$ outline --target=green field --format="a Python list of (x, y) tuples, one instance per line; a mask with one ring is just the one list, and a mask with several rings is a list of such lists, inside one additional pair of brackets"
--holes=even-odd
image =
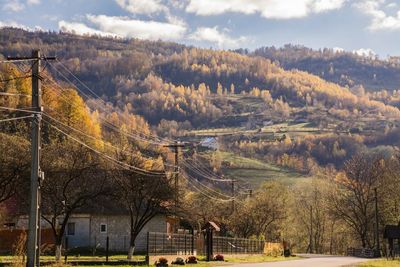
[[(254, 189), (258, 188), (261, 183), (268, 180), (275, 179), (281, 181), (286, 184), (291, 185), (295, 183), (303, 181), (310, 177), (300, 173), (269, 163), (264, 162), (256, 159), (248, 158), (237, 155), (233, 153), (225, 152), (220, 152), (222, 156), (224, 162), (224, 166), (229, 165), (229, 167), (223, 167), (222, 171), (227, 177), (231, 177), (243, 182), (243, 183), (247, 184)], [(203, 154), (204, 157), (209, 158), (211, 154)]]
[(390, 260), (383, 259), (379, 260), (375, 260), (362, 263), (356, 266), (359, 267), (399, 267), (400, 265), (400, 260)]

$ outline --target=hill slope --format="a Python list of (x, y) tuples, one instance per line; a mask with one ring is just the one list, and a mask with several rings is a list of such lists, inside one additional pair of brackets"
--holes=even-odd
[(257, 49), (253, 54), (257, 56), (262, 56), (273, 61), (278, 61), (283, 68), (288, 70), (293, 69), (303, 70), (318, 76), (326, 80), (345, 86), (352, 87), (356, 85), (363, 85), (368, 91), (383, 90), (396, 90), (400, 89), (400, 62), (398, 57), (391, 57), (387, 60), (380, 60), (372, 56), (371, 57), (359, 56), (353, 53), (335, 51), (331, 49), (326, 49), (317, 51), (301, 46), (286, 45), (282, 48), (268, 47), (264, 47)]
[[(46, 64), (46, 69), (62, 84), (74, 81), (87, 105), (98, 112), (100, 116), (110, 116), (105, 110), (116, 110), (128, 120), (130, 125), (140, 132), (142, 127), (146, 132), (169, 138), (177, 138), (191, 142), (200, 141), (205, 137), (219, 136), (218, 141), (221, 151), (240, 154), (248, 158), (259, 160), (266, 164), (275, 164), (304, 174), (313, 173), (320, 167), (339, 168), (354, 154), (371, 149), (389, 152), (388, 148), (382, 145), (392, 144), (400, 125), (400, 113), (396, 103), (400, 103), (400, 94), (376, 94), (360, 93), (304, 71), (296, 70), (286, 70), (264, 56), (247, 55), (231, 51), (219, 51), (189, 47), (173, 43), (80, 36), (62, 33), (27, 32), (19, 29), (0, 29), (0, 53), (4, 56), (29, 54), (31, 49), (40, 48), (45, 55), (58, 55), (59, 62)], [(221, 169), (227, 173), (241, 175), (230, 169)], [(344, 72), (354, 75), (343, 67)]]

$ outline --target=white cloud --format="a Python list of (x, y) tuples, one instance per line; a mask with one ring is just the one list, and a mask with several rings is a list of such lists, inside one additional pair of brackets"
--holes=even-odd
[(4, 5), (2, 9), (6, 11), (18, 12), (19, 11), (23, 10), (25, 7), (25, 5), (18, 0), (8, 0)]
[(132, 19), (127, 17), (123, 17), (100, 15), (92, 15), (89, 14), (85, 16), (87, 20), (92, 26), (88, 26), (88, 24), (77, 22), (69, 22), (62, 20), (58, 23), (60, 31), (83, 35), (92, 35), (109, 36), (125, 38), (135, 38), (153, 40), (180, 40), (184, 38), (187, 30), (185, 22), (175, 17), (168, 17), (169, 22), (147, 21)]
[(184, 37), (186, 30), (186, 26), (179, 23), (175, 24), (166, 22), (147, 21), (132, 19), (125, 17), (121, 17), (101, 15), (87, 15), (88, 20), (99, 28), (103, 32), (109, 32), (121, 36), (131, 38), (136, 38), (154, 40), (162, 39), (165, 40), (178, 40)]
[(346, 51), (342, 48), (340, 47), (339, 47), (335, 47), (332, 49), (334, 53), (342, 53)]
[(101, 31), (91, 28), (86, 25), (82, 23), (73, 22), (69, 22), (62, 20), (58, 23), (59, 30), (63, 32), (67, 32), (80, 35), (92, 35), (109, 36), (118, 37), (118, 35), (111, 33)]
[(34, 31), (46, 31), (43, 28), (37, 25), (32, 28), (25, 25), (19, 23), (15, 21), (0, 21), (0, 28), (9, 27), (22, 29), (24, 30), (33, 32)]
[(260, 13), (263, 17), (273, 19), (282, 19), (301, 18), (313, 13), (319, 13), (341, 8), (347, 0), (217, 0), (191, 0), (186, 8), (186, 11), (192, 13), (205, 16), (222, 14), (228, 12), (236, 12), (246, 14)]
[[(369, 24), (368, 29), (372, 31), (383, 30), (400, 30), (400, 10), (396, 12), (396, 15), (389, 15), (383, 10), (385, 2), (384, 0), (368, 0), (364, 1), (354, 4), (357, 8), (367, 15), (371, 17), (372, 20), (370, 26)], [(392, 9), (396, 7), (392, 5)]]
[(397, 3), (393, 3), (395, 2), (391, 3), (390, 3), (386, 5), (386, 8), (394, 8), (398, 7)]
[(120, 6), (129, 12), (135, 14), (144, 14), (148, 15), (165, 11), (169, 11), (167, 7), (161, 3), (161, 0), (115, 0), (119, 6)]
[(168, 0), (168, 4), (174, 8), (179, 9), (184, 9), (187, 4), (187, 2), (190, 0)]
[(41, 3), (41, 0), (27, 0), (27, 4), (30, 5), (36, 5)]
[(357, 55), (367, 57), (372, 57), (376, 56), (376, 54), (373, 50), (369, 48), (365, 49), (366, 48), (361, 48), (357, 50), (353, 50), (352, 52)]
[(24, 25), (18, 23), (14, 21), (0, 21), (0, 28), (8, 27), (19, 28), (27, 30), (31, 30), (30, 28)]
[(225, 33), (224, 32), (220, 32), (217, 27), (210, 28), (206, 27), (199, 27), (195, 32), (190, 35), (189, 34), (189, 39), (195, 40), (198, 41), (204, 41), (214, 43), (220, 48), (236, 48), (241, 47), (239, 46), (247, 40), (247, 38), (245, 37), (241, 37), (236, 39), (232, 38)]
[(318, 13), (332, 10), (339, 9), (342, 7), (345, 1), (346, 0), (314, 0), (316, 1), (311, 1), (312, 3), (312, 8), (313, 12)]

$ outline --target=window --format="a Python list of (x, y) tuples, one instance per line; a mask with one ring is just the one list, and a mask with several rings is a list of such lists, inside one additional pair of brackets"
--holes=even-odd
[(68, 223), (67, 228), (67, 235), (71, 236), (75, 235), (75, 223)]
[(100, 232), (103, 233), (107, 233), (107, 224), (101, 224), (100, 227)]

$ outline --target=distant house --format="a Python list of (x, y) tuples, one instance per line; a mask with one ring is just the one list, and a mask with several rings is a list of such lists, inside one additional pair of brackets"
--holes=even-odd
[(263, 126), (270, 126), (274, 124), (274, 122), (270, 120), (265, 120), (267, 121), (263, 121)]
[[(106, 238), (109, 237), (109, 249), (112, 251), (127, 251), (129, 247), (130, 237), (130, 228), (129, 224), (130, 218), (128, 215), (103, 214), (87, 213), (80, 213), (71, 215), (65, 231), (65, 235), (68, 239), (68, 244), (69, 248), (77, 248), (81, 247), (90, 248), (106, 248)], [(172, 228), (173, 220), (164, 215), (158, 215), (151, 220), (142, 230), (137, 237), (135, 244), (135, 252), (145, 252), (147, 247), (147, 232), (171, 232)], [(28, 221), (28, 216), (20, 216), (15, 225), (15, 229), (27, 229)], [(42, 229), (45, 231), (50, 229), (50, 225), (42, 219)]]
[(216, 138), (212, 137), (209, 137), (204, 139), (198, 144), (201, 146), (210, 149), (214, 150), (218, 150), (219, 146), (218, 144), (218, 140)]

